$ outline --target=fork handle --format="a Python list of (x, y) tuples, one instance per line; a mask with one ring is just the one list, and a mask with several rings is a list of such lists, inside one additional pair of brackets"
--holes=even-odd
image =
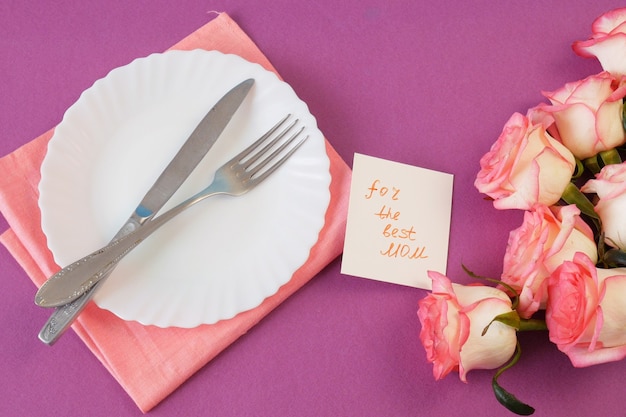
[(163, 225), (189, 207), (206, 198), (217, 194), (206, 189), (159, 216), (148, 221), (140, 228), (133, 232), (114, 241), (67, 266), (49, 278), (38, 291), (35, 297), (35, 303), (42, 307), (58, 307), (69, 303), (80, 297), (97, 283), (107, 278), (121, 260), (144, 240)]

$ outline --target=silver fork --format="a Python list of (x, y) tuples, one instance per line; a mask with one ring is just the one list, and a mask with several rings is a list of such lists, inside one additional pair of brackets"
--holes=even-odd
[(251, 145), (220, 167), (216, 172), (212, 183), (206, 188), (168, 211), (144, 224), (141, 228), (115, 241), (67, 266), (49, 278), (36, 294), (35, 303), (43, 307), (57, 307), (75, 300), (112, 271), (119, 261), (156, 230), (186, 209), (209, 197), (219, 194), (238, 196), (244, 194), (259, 184), (272, 174), (281, 165), (304, 143), (308, 136), (296, 141), (305, 127), (299, 128), (286, 140), (279, 144), (295, 126), (298, 120), (292, 122), (270, 140), (273, 134), (291, 117), (287, 115), (267, 132)]

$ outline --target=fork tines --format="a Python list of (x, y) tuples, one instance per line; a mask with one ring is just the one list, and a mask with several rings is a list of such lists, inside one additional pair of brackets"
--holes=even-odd
[[(284, 139), (295, 127), (300, 119), (295, 119), (280, 131), (273, 139), (269, 140), (273, 134), (283, 126), (292, 115), (288, 114), (261, 137), (247, 148), (240, 155), (241, 157), (238, 162), (253, 179), (260, 182), (264, 179), (283, 163), (308, 139), (308, 135), (296, 141), (305, 128), (304, 125), (291, 134), (288, 139)], [(269, 162), (273, 164), (268, 167)], [(259, 161), (262, 156), (264, 158)]]

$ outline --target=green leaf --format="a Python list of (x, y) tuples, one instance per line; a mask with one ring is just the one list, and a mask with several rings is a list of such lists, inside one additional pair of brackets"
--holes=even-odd
[(562, 200), (569, 204), (575, 204), (580, 210), (584, 214), (585, 214), (593, 219), (599, 219), (599, 217), (595, 211), (595, 207), (591, 202), (579, 189), (576, 185), (570, 182), (564, 191), (562, 196)]
[(508, 364), (498, 370), (492, 379), (492, 386), (496, 399), (505, 407), (516, 414), (525, 416), (534, 414), (535, 409), (527, 404), (524, 403), (519, 400), (512, 394), (500, 386), (497, 380), (502, 373), (516, 364), (521, 356), (521, 348), (518, 340), (514, 356)]
[(585, 167), (583, 163), (577, 158), (575, 158), (576, 167), (572, 176), (572, 180), (576, 180), (582, 176), (582, 175), (585, 171)]
[(606, 251), (605, 251), (602, 257), (602, 261), (609, 267), (622, 267), (626, 266), (626, 252), (616, 249), (611, 249)]
[(598, 154), (598, 155), (602, 162), (604, 166), (612, 164), (618, 164), (622, 163), (622, 161), (618, 151), (615, 149), (611, 149), (609, 150), (603, 151)]
[(601, 168), (600, 163), (598, 159), (598, 155), (594, 155), (594, 156), (587, 158), (583, 161), (585, 168), (590, 171), (594, 175), (600, 172)]
[(498, 384), (496, 380), (492, 380), (492, 385), (496, 399), (505, 407), (509, 410), (519, 415), (527, 416), (533, 414), (535, 410), (534, 408), (520, 401), (512, 394), (507, 391)]
[[(583, 161), (584, 165), (591, 173), (596, 174), (600, 172), (602, 168), (607, 165), (614, 164), (618, 164), (622, 163), (622, 160), (617, 149), (608, 149), (610, 150), (603, 151), (591, 157), (587, 158)], [(573, 177), (577, 179), (578, 166), (574, 173)]]
[(512, 310), (512, 311), (498, 315), (484, 328), (481, 335), (484, 336), (487, 332), (492, 323), (496, 321), (504, 324), (517, 330), (521, 329), (520, 328), (520, 318), (516, 310)]

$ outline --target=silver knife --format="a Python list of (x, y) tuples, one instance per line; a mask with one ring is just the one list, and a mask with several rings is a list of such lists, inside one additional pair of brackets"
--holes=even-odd
[[(116, 240), (130, 233), (140, 227), (154, 216), (170, 198), (196, 167), (216, 141), (243, 101), (254, 84), (254, 79), (248, 79), (236, 86), (223, 96), (204, 117), (178, 152), (147, 193), (129, 218), (112, 240)], [(81, 296), (70, 303), (57, 307), (40, 332), (39, 338), (44, 344), (52, 345), (70, 325), (85, 307), (97, 290), (106, 281), (106, 276)], [(106, 272), (108, 276), (114, 268)]]

